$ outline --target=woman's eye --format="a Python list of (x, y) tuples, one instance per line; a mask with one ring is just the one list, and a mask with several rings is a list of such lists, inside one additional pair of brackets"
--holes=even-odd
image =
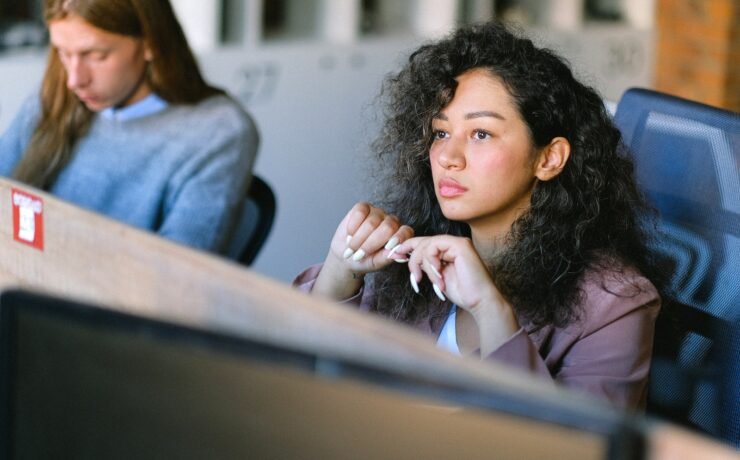
[(483, 140), (487, 139), (491, 137), (490, 134), (484, 131), (480, 130), (476, 130), (473, 135), (475, 139), (479, 140)]
[(437, 130), (435, 132), (434, 130), (433, 136), (435, 140), (447, 138), (447, 134), (445, 131)]

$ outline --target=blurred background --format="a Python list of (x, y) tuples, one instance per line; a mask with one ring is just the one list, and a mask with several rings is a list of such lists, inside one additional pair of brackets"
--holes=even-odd
[[(253, 114), (259, 126), (262, 140), (255, 171), (273, 187), (279, 204), (273, 232), (252, 268), (287, 283), (306, 265), (322, 261), (335, 227), (352, 204), (380, 192), (370, 180), (369, 146), (378, 131), (380, 108), (376, 102), (384, 76), (400, 67), (408, 53), (422, 43), (443, 35), (458, 25), (496, 18), (518, 23), (537, 43), (555, 49), (569, 60), (580, 79), (599, 90), (610, 108), (627, 88), (639, 85), (732, 110), (740, 111), (740, 0), (171, 0), (207, 78), (230, 92)], [(24, 99), (35, 91), (43, 73), (48, 38), (41, 15), (41, 0), (3, 0), (0, 4), (0, 132), (5, 130)]]

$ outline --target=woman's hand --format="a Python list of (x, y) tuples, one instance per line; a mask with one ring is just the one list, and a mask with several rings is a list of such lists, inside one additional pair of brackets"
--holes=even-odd
[[(347, 214), (338, 226), (331, 243), (329, 252), (312, 291), (336, 300), (344, 300), (356, 294), (362, 284), (362, 276), (367, 273), (379, 270), (392, 263), (394, 259), (388, 257), (394, 247), (413, 236), (413, 229), (406, 225), (402, 225), (396, 217), (388, 214), (384, 210), (363, 202), (355, 205)], [(396, 259), (403, 259), (400, 255)]]
[(443, 300), (448, 299), (467, 312), (474, 318), (479, 330), (481, 355), (485, 356), (497, 348), (520, 328), (511, 306), (499, 291), (470, 239), (445, 235), (412, 238), (395, 248), (395, 254), (408, 257), (411, 287), (418, 291), (417, 286), (423, 277), (427, 276), (433, 284), (435, 292)]

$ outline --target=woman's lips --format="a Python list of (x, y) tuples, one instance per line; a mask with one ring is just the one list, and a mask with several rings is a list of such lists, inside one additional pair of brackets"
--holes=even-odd
[(439, 181), (438, 186), (439, 193), (441, 197), (449, 198), (461, 195), (468, 191), (468, 189), (460, 184), (456, 181), (448, 178), (444, 178)]
[(77, 93), (76, 95), (82, 102), (87, 103), (94, 103), (99, 102), (98, 98), (92, 95), (88, 94), (83, 94)]

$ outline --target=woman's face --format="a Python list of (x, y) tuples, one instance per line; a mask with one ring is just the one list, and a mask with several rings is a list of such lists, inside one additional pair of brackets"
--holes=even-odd
[(62, 64), (65, 68), (68, 88), (92, 111), (99, 111), (109, 107), (120, 107), (132, 104), (148, 95), (151, 91), (144, 77), (148, 60), (152, 55), (142, 39), (111, 33), (93, 26), (77, 15), (69, 15), (64, 18), (50, 21), (49, 26), (51, 44), (57, 51)]
[(474, 69), (461, 75), (456, 79), (458, 83), (453, 100), (434, 117), (432, 124), (434, 139), (429, 153), (436, 195), (444, 215), (449, 219), (468, 223), (474, 233), (482, 232), (494, 236), (506, 234), (514, 220), (528, 209), (536, 181), (535, 172), (537, 156), (527, 126), (522, 119), (508, 91), (501, 82), (485, 69)]

